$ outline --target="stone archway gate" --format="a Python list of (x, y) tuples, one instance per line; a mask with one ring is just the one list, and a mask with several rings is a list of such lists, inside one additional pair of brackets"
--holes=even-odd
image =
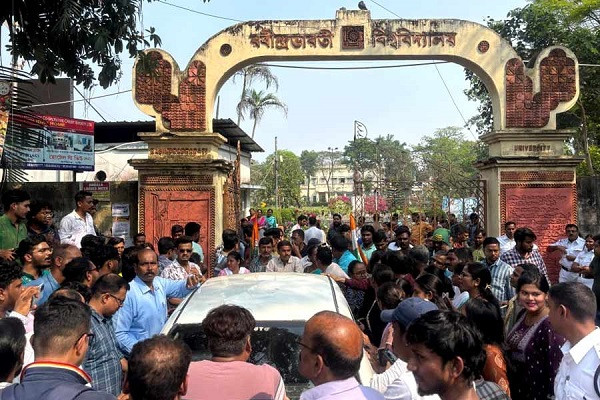
[[(165, 233), (164, 220), (177, 210), (184, 213), (178, 219), (197, 220), (204, 217), (210, 228), (205, 249), (213, 250), (216, 244), (215, 235), (238, 216), (224, 215), (223, 198), (225, 181), (233, 166), (217, 158), (217, 149), (226, 140), (211, 127), (214, 105), (219, 88), (239, 69), (258, 62), (278, 60), (445, 60), (459, 64), (473, 71), (485, 84), (492, 100), (494, 119), (494, 130), (480, 138), (490, 145), (490, 158), (479, 164), (482, 177), (487, 183), (487, 230), (490, 235), (499, 234), (503, 221), (510, 220), (530, 226), (541, 234), (543, 245), (561, 232), (565, 223), (576, 221), (575, 167), (581, 160), (564, 155), (563, 144), (572, 132), (556, 130), (556, 114), (572, 108), (579, 95), (578, 61), (570, 50), (557, 46), (541, 50), (531, 68), (527, 68), (510, 44), (489, 28), (473, 22), (449, 19), (433, 20), (371, 20), (369, 11), (339, 9), (334, 20), (253, 21), (234, 25), (213, 36), (197, 50), (183, 70), (166, 51), (158, 49), (146, 50), (154, 69), (140, 68), (139, 60), (134, 67), (133, 98), (139, 109), (156, 119), (156, 131), (139, 134), (149, 145), (149, 160), (130, 160), (140, 175), (140, 227), (156, 239)], [(185, 207), (169, 210), (165, 200), (156, 200), (157, 194), (167, 197), (183, 197), (188, 199)]]

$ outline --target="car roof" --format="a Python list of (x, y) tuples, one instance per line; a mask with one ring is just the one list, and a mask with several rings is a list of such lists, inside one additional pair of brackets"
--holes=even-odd
[(306, 321), (316, 313), (323, 310), (334, 311), (353, 319), (346, 301), (338, 285), (329, 278), (325, 276), (301, 273), (277, 273), (259, 273), (241, 274), (212, 278), (206, 281), (198, 290), (191, 294), (178, 314), (175, 321), (169, 321), (176, 324), (190, 324), (201, 323), (209, 310), (224, 304), (231, 304), (241, 306), (249, 310), (257, 321), (274, 321), (278, 320), (295, 321)]

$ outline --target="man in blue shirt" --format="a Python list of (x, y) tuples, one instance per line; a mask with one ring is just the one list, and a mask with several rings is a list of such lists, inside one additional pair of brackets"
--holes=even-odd
[(138, 252), (137, 263), (134, 267), (136, 276), (130, 283), (130, 288), (123, 306), (114, 316), (115, 331), (119, 347), (125, 355), (129, 354), (134, 344), (141, 340), (149, 338), (159, 333), (167, 319), (167, 297), (184, 298), (195, 289), (199, 282), (197, 277), (192, 274), (185, 280), (176, 281), (158, 277), (158, 265), (156, 253), (149, 249), (145, 249)]
[(62, 272), (66, 265), (75, 258), (82, 257), (80, 249), (73, 245), (69, 244), (61, 244), (53, 249), (52, 262), (48, 273), (44, 274), (39, 278), (28, 283), (24, 286), (38, 286), (43, 284), (39, 297), (36, 302), (38, 307), (45, 303), (53, 292), (59, 289), (60, 286), (65, 279)]
[(344, 237), (340, 235), (336, 235), (331, 238), (330, 243), (332, 248), (333, 258), (334, 256), (333, 262), (339, 265), (346, 274), (348, 273), (348, 267), (351, 262), (357, 259), (352, 252), (348, 250), (349, 245), (349, 241)]

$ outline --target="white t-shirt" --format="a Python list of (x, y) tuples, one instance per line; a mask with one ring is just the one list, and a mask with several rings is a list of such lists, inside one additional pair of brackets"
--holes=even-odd
[(323, 230), (320, 229), (315, 226), (313, 226), (304, 231), (305, 235), (304, 240), (305, 244), (308, 244), (309, 240), (313, 238), (315, 238), (319, 239), (321, 243), (325, 243), (326, 239), (326, 236)]

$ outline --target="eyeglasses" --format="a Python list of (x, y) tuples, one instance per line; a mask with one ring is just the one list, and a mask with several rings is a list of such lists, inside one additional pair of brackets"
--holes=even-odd
[(125, 299), (121, 299), (109, 293), (103, 293), (109, 295), (111, 297), (115, 300), (116, 300), (119, 305), (119, 307), (123, 306)]
[(178, 251), (181, 253), (192, 253), (193, 250), (189, 249), (179, 249)]
[(95, 337), (95, 334), (90, 332), (86, 332), (82, 334), (81, 334), (75, 342), (75, 346), (84, 336), (87, 336), (89, 342), (90, 341)]
[(314, 349), (303, 343), (302, 343), (300, 338), (298, 338), (297, 340), (296, 338), (296, 343), (301, 346), (305, 348), (311, 352), (315, 354), (318, 354)]

